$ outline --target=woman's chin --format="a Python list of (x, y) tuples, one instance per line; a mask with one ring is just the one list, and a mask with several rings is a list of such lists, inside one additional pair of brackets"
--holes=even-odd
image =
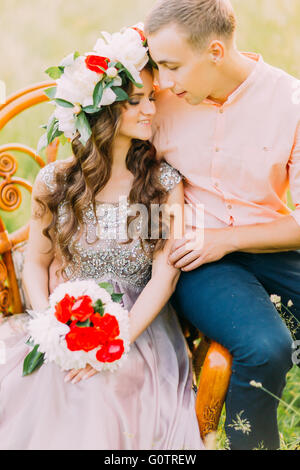
[(145, 129), (144, 131), (136, 133), (136, 135), (132, 138), (135, 139), (145, 141), (150, 140), (152, 137), (152, 130), (151, 128), (148, 130)]

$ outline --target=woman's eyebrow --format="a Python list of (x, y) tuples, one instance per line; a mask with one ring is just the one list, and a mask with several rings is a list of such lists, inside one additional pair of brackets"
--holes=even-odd
[[(143, 93), (135, 93), (130, 96), (132, 97), (136, 97), (134, 96), (141, 97), (145, 96), (145, 94)], [(152, 90), (149, 95), (150, 96), (154, 94), (155, 92), (155, 90)]]

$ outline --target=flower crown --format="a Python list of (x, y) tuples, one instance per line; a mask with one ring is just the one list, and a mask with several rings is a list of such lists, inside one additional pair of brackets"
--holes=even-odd
[(62, 61), (58, 67), (51, 67), (45, 71), (52, 79), (56, 80), (56, 86), (45, 90), (46, 94), (57, 107), (50, 118), (47, 126), (43, 126), (47, 132), (41, 137), (38, 147), (38, 151), (50, 144), (55, 138), (60, 137), (63, 142), (67, 139), (73, 139), (79, 131), (80, 141), (85, 146), (92, 133), (87, 117), (87, 115), (99, 113), (103, 107), (110, 105), (117, 101), (124, 101), (129, 99), (128, 95), (121, 87), (130, 81), (139, 88), (143, 88), (140, 72), (150, 60), (154, 64), (148, 53), (147, 42), (143, 31), (145, 25), (141, 23), (129, 28), (125, 28), (118, 33), (110, 34), (106, 32), (102, 32), (94, 47), (93, 52), (81, 55), (77, 52), (70, 54)]

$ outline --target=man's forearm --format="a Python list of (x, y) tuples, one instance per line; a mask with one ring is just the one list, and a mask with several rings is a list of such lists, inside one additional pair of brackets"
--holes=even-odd
[(270, 253), (286, 251), (300, 250), (300, 227), (292, 216), (285, 216), (271, 223), (235, 227), (227, 229), (231, 240), (233, 251), (239, 251), (251, 253)]

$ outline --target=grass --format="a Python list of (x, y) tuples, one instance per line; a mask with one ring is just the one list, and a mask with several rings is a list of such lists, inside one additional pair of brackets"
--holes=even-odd
[[(143, 19), (146, 13), (154, 3), (154, 0), (112, 0), (108, 1), (90, 0), (83, 2), (75, 2), (71, 0), (32, 0), (25, 2), (21, 0), (0, 0), (1, 11), (0, 22), (1, 60), (0, 79), (6, 81), (7, 95), (34, 82), (44, 81), (48, 78), (43, 72), (49, 66), (58, 64), (62, 57), (75, 50), (83, 52), (92, 48), (101, 30), (115, 31), (125, 25), (133, 24)], [(300, 79), (300, 43), (299, 28), (300, 0), (231, 0), (237, 12), (239, 25), (238, 32), (238, 46), (241, 50), (261, 53), (265, 61), (284, 69)], [(51, 112), (50, 104), (44, 104), (21, 114), (7, 125), (0, 133), (0, 145), (9, 142), (20, 142), (35, 148), (42, 132), (39, 126), (46, 122)], [(299, 418), (281, 404), (278, 411), (279, 426), (282, 437), (282, 449), (292, 449), (300, 438), (300, 427)], [(23, 206), (14, 213), (9, 214), (0, 212), (10, 232), (22, 226), (28, 218), (30, 201), (29, 195), (22, 191), (24, 197)], [(300, 410), (300, 370), (295, 368), (289, 373), (287, 386), (284, 393), (284, 399)], [(37, 164), (31, 161), (26, 155), (14, 153), (20, 161), (17, 175), (33, 181), (39, 169)], [(70, 155), (70, 146), (60, 147), (59, 158), (64, 158)], [(219, 432), (219, 446), (224, 446), (224, 433)]]

